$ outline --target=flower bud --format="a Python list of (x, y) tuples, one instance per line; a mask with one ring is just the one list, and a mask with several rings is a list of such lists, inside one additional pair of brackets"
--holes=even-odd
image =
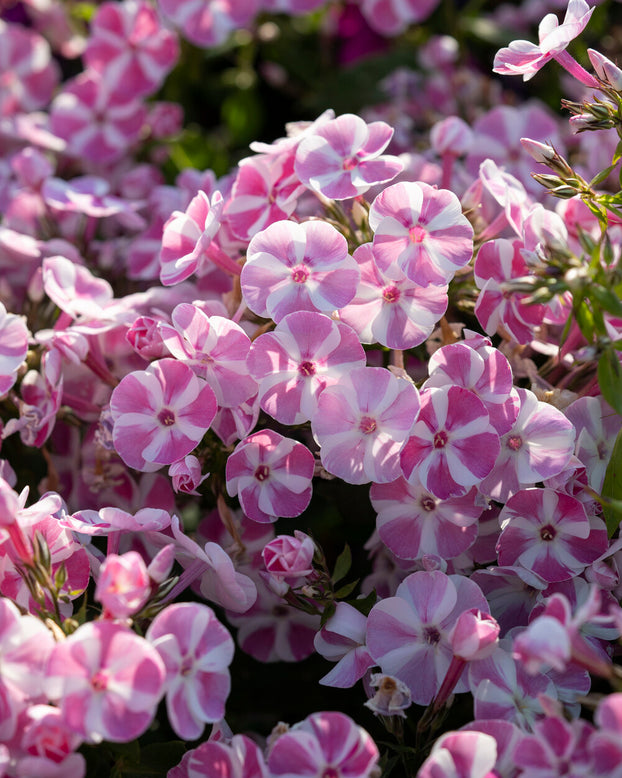
[(447, 154), (459, 157), (465, 155), (470, 150), (473, 139), (473, 132), (467, 123), (457, 116), (450, 116), (438, 122), (431, 128), (430, 139), (432, 147), (436, 153), (440, 156)]
[(588, 49), (588, 54), (592, 65), (599, 79), (613, 88), (618, 91), (622, 91), (622, 70), (610, 60), (598, 51), (592, 49)]
[(151, 593), (151, 581), (144, 560), (136, 551), (130, 551), (121, 556), (114, 554), (109, 555), (102, 564), (100, 571), (95, 593), (95, 598), (102, 603), (109, 616), (119, 619), (126, 618), (138, 612), (148, 600)]
[(296, 530), (293, 537), (289, 535), (281, 535), (276, 537), (264, 547), (262, 555), (267, 571), (275, 578), (280, 579), (302, 577), (310, 575), (313, 571), (312, 562), (315, 550), (315, 546), (311, 538), (304, 533)]
[(173, 489), (176, 493), (181, 492), (193, 495), (198, 495), (197, 488), (205, 479), (209, 477), (209, 473), (202, 476), (200, 463), (196, 456), (192, 455), (188, 455), (183, 458), (171, 464), (169, 468), (168, 473), (172, 480)]
[(498, 642), (500, 628), (498, 623), (490, 614), (484, 613), (475, 608), (462, 612), (456, 623), (451, 636), (452, 654), (466, 661), (471, 661), (485, 658), (493, 652)]

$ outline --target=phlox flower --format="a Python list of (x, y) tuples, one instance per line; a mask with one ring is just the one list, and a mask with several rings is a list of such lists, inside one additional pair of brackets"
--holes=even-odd
[(622, 772), (622, 693), (612, 693), (602, 697), (594, 716), (594, 720), (598, 727), (597, 732), (593, 734), (589, 745), (590, 750), (594, 756), (594, 772), (591, 774), (607, 775), (613, 778), (620, 778)]
[(246, 263), (241, 271), (241, 287), (245, 302), (251, 311), (259, 316), (272, 318), (277, 323), (287, 314), (299, 310), (331, 312), (348, 304), (354, 297), (360, 274), (357, 263), (349, 256), (346, 239), (331, 225), (323, 221), (309, 221), (299, 224), (289, 221), (278, 221), (256, 234), (249, 244)]
[(262, 550), (262, 558), (268, 573), (274, 578), (283, 580), (294, 579), (308, 576), (313, 573), (313, 559), (316, 549), (315, 545), (311, 537), (295, 529), (293, 536), (287, 535), (280, 535), (269, 541)]
[(82, 742), (82, 738), (70, 729), (65, 722), (59, 708), (44, 704), (30, 705), (26, 713), (24, 727), (20, 744), (23, 754), (17, 759), (17, 774), (25, 776), (41, 776), (47, 778), (83, 778), (86, 774), (86, 761), (83, 755), (75, 752)]
[(171, 464), (168, 471), (173, 489), (176, 493), (181, 492), (198, 496), (199, 492), (197, 490), (201, 483), (209, 477), (209, 473), (202, 475), (201, 470), (201, 462), (193, 455), (188, 455), (183, 458)]
[(523, 75), (523, 80), (527, 81), (551, 59), (555, 59), (574, 76), (587, 86), (598, 89), (599, 85), (595, 79), (583, 70), (566, 51), (568, 44), (584, 30), (591, 17), (594, 7), (590, 8), (585, 0), (569, 0), (564, 20), (561, 25), (555, 14), (547, 14), (540, 23), (538, 31), (539, 45), (522, 40), (517, 40), (510, 43), (508, 47), (500, 49), (495, 56), (493, 72), (505, 75)]
[(48, 663), (45, 689), (50, 699), (59, 703), (64, 719), (72, 729), (90, 743), (98, 743), (104, 740), (115, 742), (129, 742), (143, 733), (152, 721), (163, 692), (165, 676), (165, 667), (158, 653), (147, 640), (138, 636), (124, 625), (107, 621), (96, 621), (83, 624), (65, 640), (55, 645)]
[(259, 384), (259, 401), (262, 409), (283, 424), (299, 424), (310, 419), (316, 410), (318, 399), (324, 389), (338, 381), (340, 377), (354, 368), (363, 367), (366, 360), (365, 353), (354, 331), (344, 324), (334, 321), (327, 316), (313, 311), (297, 311), (289, 314), (282, 319), (273, 331), (260, 335), (252, 344), (248, 358), (248, 371)]
[(404, 712), (412, 703), (411, 692), (407, 685), (392, 676), (380, 673), (373, 673), (368, 680), (371, 688), (367, 694), (371, 694), (371, 689), (378, 690), (363, 704), (379, 716), (398, 716), (402, 718), (408, 717)]
[(23, 318), (14, 314), (8, 313), (4, 305), (0, 302), (0, 397), (9, 391), (17, 379), (17, 370), (24, 361), (28, 350), (28, 343), (29, 333)]
[(90, 24), (90, 34), (83, 57), (87, 67), (102, 74), (108, 83), (123, 97), (140, 97), (156, 91), (178, 58), (178, 47), (176, 35), (162, 25), (155, 8), (143, 0), (127, 0), (121, 3), (107, 1), (99, 7)]
[(602, 488), (606, 469), (610, 459), (616, 437), (622, 425), (620, 417), (605, 401), (600, 395), (596, 397), (581, 397), (566, 407), (564, 413), (574, 426), (577, 436), (575, 447), (575, 454), (585, 466), (589, 485), (599, 493)]
[(359, 610), (345, 602), (338, 602), (334, 613), (326, 622), (314, 639), (315, 650), (326, 659), (338, 663), (318, 682), (323, 685), (344, 688), (354, 686), (374, 663), (365, 644), (367, 619)]
[(52, 60), (49, 44), (41, 35), (18, 24), (7, 23), (0, 18), (0, 71), (2, 78), (0, 85), (0, 118), (12, 116), (20, 112), (29, 112), (45, 107), (51, 98), (59, 78), (58, 66)]
[(257, 578), (257, 598), (253, 605), (243, 613), (227, 613), (227, 618), (231, 625), (237, 629), (236, 642), (240, 649), (260, 662), (267, 663), (280, 662), (299, 662), (314, 654), (314, 637), (320, 626), (320, 617), (294, 608), (287, 604), (280, 595), (276, 594), (262, 578)]
[(475, 306), (475, 313), (484, 331), (490, 335), (506, 331), (518, 344), (527, 344), (533, 340), (535, 329), (542, 324), (544, 316), (544, 306), (540, 304), (532, 304), (525, 293), (508, 292), (504, 287), (513, 280), (531, 275), (529, 269), (522, 255), (523, 243), (518, 240), (495, 239), (486, 243), (480, 248), (474, 263), (474, 277), (477, 287), (481, 290)]
[(330, 199), (343, 200), (363, 194), (373, 185), (389, 182), (403, 169), (403, 164), (397, 157), (381, 154), (389, 143), (394, 131), (388, 124), (379, 121), (368, 124), (359, 116), (352, 114), (344, 114), (317, 127), (301, 141), (296, 151), (295, 170), (298, 177), (305, 185)]
[(371, 484), (370, 500), (377, 513), (376, 525), (380, 538), (395, 555), (403, 559), (420, 559), (426, 555), (433, 554), (447, 560), (458, 556), (466, 551), (476, 540), (478, 533), (477, 521), (482, 512), (482, 508), (477, 499), (477, 491), (474, 487), (465, 495), (442, 500), (434, 496), (415, 479), (410, 483), (401, 477), (395, 481), (385, 484)]
[(93, 275), (87, 267), (76, 264), (63, 256), (53, 256), (43, 259), (42, 276), (44, 290), (50, 299), (63, 311), (73, 317), (79, 317), (96, 318), (102, 311), (103, 307), (113, 300), (113, 290), (108, 282)]
[(519, 565), (532, 571), (546, 581), (551, 582), (567, 580), (577, 575), (607, 550), (608, 544), (606, 528), (603, 521), (595, 518), (589, 519), (582, 504), (573, 497), (547, 488), (542, 489), (535, 488), (520, 490), (507, 501), (499, 517), (501, 532), (497, 545), (499, 565)]
[(98, 73), (88, 70), (64, 84), (62, 91), (55, 97), (50, 109), (50, 129), (60, 138), (67, 141), (66, 153), (100, 164), (112, 163), (120, 159), (138, 138), (146, 116), (146, 107), (136, 99), (121, 101)]
[(421, 182), (400, 182), (384, 189), (373, 202), (369, 214), (369, 224), (374, 233), (373, 244), (376, 262), (381, 271), (389, 276), (393, 275), (392, 268), (397, 268), (413, 282), (422, 286), (447, 284), (457, 270), (465, 266), (471, 258), (473, 250), (473, 229), (463, 213), (458, 198), (450, 190), (438, 189)]
[(312, 419), (313, 434), (321, 447), (320, 456), (326, 470), (349, 483), (360, 484), (370, 481), (384, 483), (395, 480), (400, 474), (400, 452), (418, 414), (420, 404), (418, 391), (410, 381), (398, 378), (384, 368), (363, 367), (352, 370), (322, 392)]
[(197, 306), (189, 303), (181, 303), (175, 307), (171, 315), (172, 326), (164, 324), (160, 325), (160, 334), (167, 349), (173, 356), (192, 368), (196, 375), (206, 380), (215, 394), (219, 407), (236, 407), (248, 400), (257, 392), (257, 384), (248, 374), (247, 359), (251, 345), (249, 337), (239, 325), (221, 316), (209, 316)]
[(354, 299), (339, 311), (339, 319), (354, 328), (363, 343), (379, 343), (389, 348), (402, 349), (411, 348), (425, 341), (447, 308), (448, 301), (446, 285), (432, 285), (424, 287), (414, 283), (392, 266), (390, 277), (380, 270), (374, 256), (373, 244), (364, 244), (355, 250), (353, 257), (359, 264), (361, 279)]
[(102, 563), (97, 580), (95, 599), (102, 603), (108, 616), (117, 619), (127, 618), (138, 612), (147, 602), (151, 594), (151, 582), (146, 564), (141, 556), (135, 551), (130, 551), (123, 555), (109, 554)]
[(113, 440), (115, 448), (125, 463), (138, 470), (153, 471), (161, 465), (173, 463), (190, 453), (201, 439), (215, 417), (217, 405), (214, 393), (207, 383), (196, 376), (190, 367), (173, 359), (164, 359), (151, 363), (145, 371), (135, 371), (126, 375), (112, 393), (110, 406), (113, 422)]
[(427, 19), (437, 6), (441, 0), (362, 0), (361, 11), (372, 28), (384, 36), (394, 36), (402, 32), (411, 24), (418, 23)]
[(421, 392), (421, 411), (401, 454), (401, 465), (404, 476), (409, 480), (418, 479), (423, 486), (439, 499), (463, 495), (485, 478), (492, 469), (500, 448), (499, 437), (490, 423), (489, 415), (480, 399), (473, 393), (461, 387), (452, 385), (427, 389)]
[(512, 428), (501, 437), (500, 452), (489, 475), (483, 480), (479, 487), (482, 493), (502, 502), (522, 487), (530, 486), (561, 473), (568, 464), (573, 452), (575, 433), (572, 423), (553, 405), (539, 401), (534, 393), (526, 389), (518, 388), (513, 390), (518, 396), (520, 408)]
[(278, 517), (294, 517), (300, 515), (307, 507), (311, 498), (315, 457), (304, 445), (271, 430), (267, 429), (252, 434), (238, 444), (227, 460), (226, 469), (226, 485), (228, 494), (239, 498), (242, 509), (249, 518), (261, 522), (273, 522)]
[(417, 774), (418, 778), (493, 778), (497, 773), (493, 772), (497, 759), (497, 747), (495, 739), (490, 735), (484, 733), (472, 731), (457, 731), (444, 734), (436, 740), (428, 758), (424, 762)]
[(593, 757), (590, 747), (595, 728), (585, 720), (566, 721), (561, 715), (548, 717), (534, 723), (533, 733), (524, 735), (515, 752), (515, 764), (523, 770), (522, 774), (537, 776), (552, 776), (561, 775), (582, 776), (605, 775), (605, 773), (595, 771)]
[(167, 774), (171, 778), (220, 778), (225, 775), (229, 778), (268, 778), (268, 771), (260, 748), (249, 738), (243, 735), (235, 735), (228, 741), (219, 741), (211, 739), (200, 744), (197, 748), (187, 752), (179, 766)]
[[(205, 192), (200, 189), (183, 212), (175, 210), (164, 225), (160, 255), (160, 281), (167, 287), (181, 282), (196, 273), (202, 276), (210, 266), (209, 256), (214, 238), (220, 227), (224, 199), (219, 191), (213, 193), (211, 200)], [(228, 261), (235, 266), (233, 259)], [(239, 273), (237, 266), (235, 273)]]
[(165, 688), (168, 719), (175, 733), (187, 740), (195, 740), (202, 734), (205, 723), (216, 722), (224, 717), (225, 702), (230, 690), (230, 679), (229, 666), (233, 658), (234, 648), (233, 640), (224, 626), (218, 621), (210, 608), (199, 603), (187, 602), (170, 605), (156, 616), (147, 630), (146, 637), (160, 655), (166, 668)]
[(268, 765), (271, 775), (275, 778), (310, 778), (321, 775), (330, 778), (341, 775), (351, 778), (370, 778), (376, 767), (379, 754), (376, 746), (369, 734), (345, 714), (338, 712), (321, 712), (312, 714), (278, 737), (272, 748), (268, 757)]
[[(458, 618), (463, 612), (472, 608), (488, 613), (488, 607), (485, 597), (477, 585), (467, 578), (458, 575), (448, 576), (438, 570), (431, 572), (421, 571), (410, 574), (398, 587), (395, 596), (383, 599), (372, 608), (367, 621), (367, 647), (372, 657), (385, 673), (393, 675), (407, 684), (411, 690), (413, 702), (422, 705), (428, 705), (438, 692), (453, 658), (451, 637)], [(464, 679), (459, 679), (455, 687), (456, 693), (468, 690)]]
[(191, 42), (198, 46), (206, 48), (216, 46), (224, 42), (233, 30), (244, 27), (251, 21), (259, 10), (260, 4), (259, 0), (245, 0), (241, 3), (237, 0), (158, 0), (158, 4), (164, 16), (181, 29), (185, 37)]

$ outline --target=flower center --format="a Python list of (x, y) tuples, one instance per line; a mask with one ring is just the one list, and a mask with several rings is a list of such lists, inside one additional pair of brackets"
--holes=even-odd
[(518, 435), (513, 435), (508, 438), (506, 443), (507, 447), (513, 451), (518, 451), (522, 447), (523, 443), (522, 438)]
[(175, 415), (173, 411), (169, 408), (165, 408), (160, 411), (157, 417), (158, 421), (164, 426), (172, 426), (175, 422)]
[(300, 374), (306, 377), (310, 377), (314, 375), (316, 371), (315, 365), (309, 361), (304, 361), (299, 365), (298, 370)]
[(324, 770), (322, 774), (322, 778), (340, 778), (340, 774), (338, 770), (331, 766), (327, 766)]
[(540, 530), (540, 536), (543, 541), (552, 541), (555, 537), (557, 533), (556, 529), (549, 524), (545, 526)]
[(191, 672), (194, 665), (193, 657), (188, 656), (184, 658), (179, 671), (181, 676), (188, 676)]
[(439, 630), (435, 627), (426, 627), (424, 631), (424, 637), (425, 641), (429, 644), (437, 644), (440, 640), (440, 634)]
[(107, 690), (108, 679), (106, 674), (102, 671), (98, 671), (91, 677), (91, 686), (95, 692), (101, 692)]
[(436, 506), (436, 502), (432, 496), (428, 495), (421, 499), (420, 505), (423, 510), (427, 512), (431, 512), (435, 510)]
[(434, 437), (433, 444), (434, 448), (437, 449), (443, 448), (447, 445), (448, 441), (448, 434), (443, 430), (436, 433)]
[(308, 268), (303, 265), (298, 265), (292, 269), (292, 279), (294, 283), (302, 284), (306, 282), (310, 275)]
[(415, 244), (421, 244), (427, 236), (427, 233), (425, 229), (419, 225), (416, 225), (409, 229), (409, 233), (410, 241)]
[(270, 469), (268, 465), (262, 464), (257, 467), (255, 471), (254, 476), (258, 481), (262, 482), (268, 479), (270, 473)]
[(384, 288), (382, 294), (383, 300), (387, 303), (395, 303), (399, 300), (400, 296), (400, 291), (394, 286), (389, 286)]
[(363, 416), (360, 421), (359, 428), (363, 434), (371, 434), (376, 430), (377, 426), (375, 419), (369, 416)]
[(355, 156), (350, 156), (343, 161), (342, 169), (348, 171), (352, 170), (358, 166), (359, 162), (358, 158)]

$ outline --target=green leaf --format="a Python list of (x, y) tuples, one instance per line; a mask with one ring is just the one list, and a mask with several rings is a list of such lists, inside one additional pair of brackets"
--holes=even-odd
[(355, 588), (358, 584), (360, 579), (356, 579), (356, 580), (352, 582), (345, 585), (335, 592), (334, 597), (337, 599), (345, 599)]
[(599, 359), (597, 372), (599, 385), (604, 398), (619, 415), (622, 415), (622, 367), (618, 356), (615, 350), (611, 348), (607, 348)]
[(320, 623), (320, 627), (323, 627), (330, 618), (334, 615), (336, 608), (336, 602), (332, 601), (327, 604), (321, 615)]
[(603, 500), (602, 503), (604, 516), (607, 526), (609, 536), (611, 537), (622, 521), (622, 429), (617, 436), (609, 463), (606, 470), (602, 491)]
[(622, 157), (622, 141), (620, 141), (617, 145), (617, 146), (612, 159), (612, 164), (616, 164)]
[(617, 166), (615, 163), (610, 166), (606, 168), (599, 173), (591, 180), (589, 184), (590, 188), (594, 188), (604, 181), (613, 171)]
[(609, 313), (618, 317), (622, 317), (622, 302), (618, 296), (612, 290), (596, 284), (589, 287), (589, 296), (602, 308)]
[(594, 332), (594, 318), (591, 311), (584, 301), (583, 301), (574, 307), (574, 315), (581, 332), (589, 343), (593, 342)]
[(359, 598), (355, 600), (349, 601), (349, 604), (365, 616), (367, 616), (376, 603), (378, 598), (374, 588), (367, 596)]
[(348, 573), (352, 564), (352, 557), (349, 545), (346, 543), (344, 549), (337, 559), (335, 565), (332, 577), (333, 584), (335, 584), (344, 578)]

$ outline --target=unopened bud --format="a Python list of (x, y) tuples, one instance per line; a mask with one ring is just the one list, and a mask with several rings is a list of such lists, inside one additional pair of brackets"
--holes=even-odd
[(557, 152), (553, 146), (546, 144), (527, 138), (521, 138), (521, 144), (536, 162), (547, 165), (555, 172), (562, 176), (572, 176), (574, 172), (568, 162)]
[(610, 60), (598, 51), (592, 49), (588, 49), (588, 54), (592, 65), (599, 79), (606, 84), (610, 86), (617, 91), (622, 91), (622, 70)]

